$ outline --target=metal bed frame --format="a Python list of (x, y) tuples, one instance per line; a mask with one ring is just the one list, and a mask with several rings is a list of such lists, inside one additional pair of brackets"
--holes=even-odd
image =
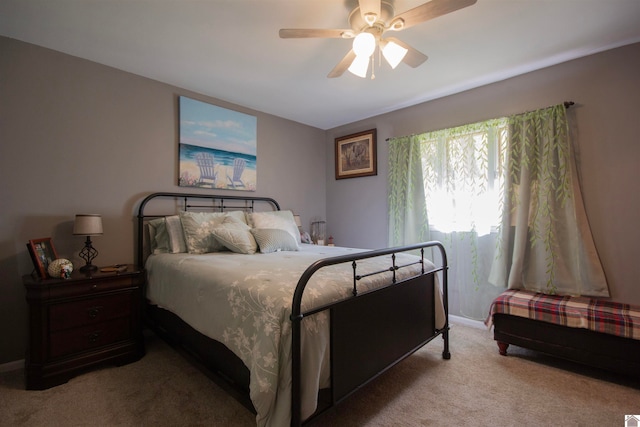
[[(444, 343), (442, 359), (449, 359), (448, 270), (446, 253), (441, 242), (432, 241), (408, 246), (368, 251), (355, 254), (321, 259), (309, 266), (298, 281), (292, 300), (292, 395), (291, 426), (297, 426), (307, 423), (346, 398), (357, 390), (413, 353), (438, 336), (442, 336)], [(239, 399), (252, 410), (248, 399), (248, 370), (240, 360), (223, 345), (196, 332), (174, 315), (147, 304), (147, 319), (150, 326), (171, 343), (184, 349), (217, 378), (222, 377), (241, 393)], [(304, 318), (325, 310), (330, 312), (330, 347), (331, 385), (329, 391), (319, 391), (318, 410), (306, 420), (301, 419), (301, 323)], [(179, 193), (152, 193), (143, 200), (138, 209), (137, 250), (139, 267), (144, 267), (144, 221), (168, 215), (175, 215), (175, 211), (168, 214), (145, 214), (146, 204), (155, 199), (172, 199), (179, 209), (212, 209), (217, 211), (242, 210), (253, 212), (258, 204), (269, 204), (272, 210), (280, 210), (279, 204), (273, 198)], [(353, 270), (353, 282), (352, 297), (304, 312), (300, 307), (305, 288), (314, 273), (323, 268), (342, 263), (351, 263)], [(358, 261), (384, 255), (391, 255), (392, 262), (389, 268), (365, 275), (358, 275)], [(370, 292), (359, 292), (357, 284), (364, 276), (392, 272), (392, 283)], [(446, 324), (440, 329), (435, 328), (434, 292), (436, 292), (435, 275), (441, 273), (442, 298)], [(437, 248), (441, 253), (442, 266), (425, 272), (424, 250), (428, 248)], [(414, 264), (422, 264), (421, 273), (400, 281), (396, 280), (396, 271)], [(397, 265), (395, 253), (420, 251), (420, 259), (412, 264)]]

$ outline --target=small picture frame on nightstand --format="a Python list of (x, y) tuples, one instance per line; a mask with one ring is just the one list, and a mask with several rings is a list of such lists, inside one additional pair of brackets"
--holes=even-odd
[(47, 270), (50, 263), (58, 257), (51, 238), (32, 239), (27, 243), (27, 247), (34, 265), (35, 270), (40, 278), (44, 279), (48, 277)]

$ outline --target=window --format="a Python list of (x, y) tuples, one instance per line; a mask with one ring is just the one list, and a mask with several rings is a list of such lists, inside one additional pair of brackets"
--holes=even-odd
[(424, 134), (422, 142), (422, 163), (425, 192), (430, 228), (444, 233), (473, 231), (482, 236), (496, 231), (500, 221), (501, 207), (501, 191), (503, 187), (502, 173), (503, 159), (507, 128), (505, 119), (486, 122)]

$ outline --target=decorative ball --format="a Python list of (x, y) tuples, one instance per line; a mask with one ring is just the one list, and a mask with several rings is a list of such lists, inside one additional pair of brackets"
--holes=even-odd
[(50, 263), (47, 270), (49, 274), (52, 278), (59, 278), (66, 279), (70, 277), (73, 270), (73, 264), (69, 260), (65, 259), (56, 259)]

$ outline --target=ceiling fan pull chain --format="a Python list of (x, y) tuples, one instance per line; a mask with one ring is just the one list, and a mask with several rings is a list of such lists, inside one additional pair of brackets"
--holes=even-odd
[(375, 55), (371, 55), (372, 71), (371, 76), (371, 80), (374, 80), (375, 78)]

